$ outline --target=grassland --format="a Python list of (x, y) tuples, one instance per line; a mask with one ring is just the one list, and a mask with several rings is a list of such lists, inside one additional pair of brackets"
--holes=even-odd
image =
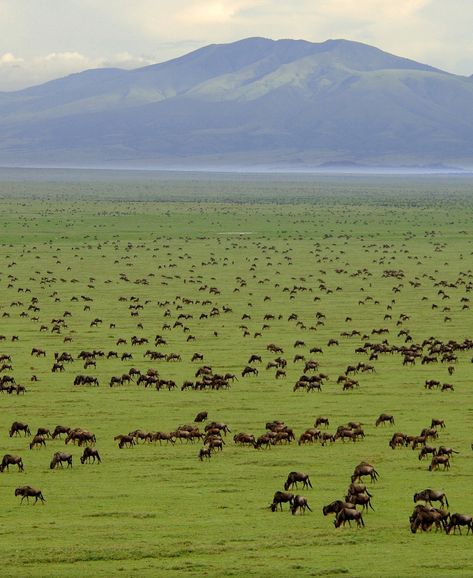
[[(0, 450), (23, 456), (26, 471), (0, 473), (2, 576), (364, 576), (466, 576), (473, 573), (469, 536), (448, 536), (436, 532), (412, 535), (408, 523), (414, 492), (429, 487), (446, 490), (452, 511), (473, 513), (471, 350), (459, 353), (454, 375), (448, 377), (446, 364), (403, 366), (400, 355), (379, 356), (375, 373), (359, 375), (360, 389), (343, 393), (335, 378), (349, 365), (368, 358), (353, 351), (367, 340), (339, 334), (356, 329), (373, 341), (405, 344), (398, 331), (407, 328), (416, 343), (433, 336), (445, 341), (472, 338), (472, 311), (463, 308), (472, 277), (473, 201), (469, 179), (323, 179), (315, 181), (283, 177), (277, 182), (260, 179), (176, 179), (79, 177), (73, 180), (0, 174), (1, 219), (0, 282), (1, 353), (11, 354), (16, 382), (27, 385), (26, 395), (0, 395)], [(204, 410), (235, 432), (264, 433), (266, 421), (282, 419), (300, 435), (320, 414), (330, 417), (330, 431), (351, 420), (363, 421), (366, 438), (358, 443), (277, 446), (265, 451), (236, 447), (228, 435), (224, 451), (205, 463), (198, 462), (199, 444), (148, 445), (119, 450), (113, 436), (136, 429), (171, 431)], [(136, 386), (108, 387), (109, 378), (134, 368), (157, 368), (162, 376), (178, 383), (193, 378), (199, 364), (189, 362), (196, 350), (215, 371), (240, 375), (229, 391), (157, 391)], [(381, 478), (372, 488), (375, 511), (365, 515), (365, 529), (334, 529), (332, 519), (322, 517), (321, 506), (344, 495), (354, 466), (363, 459), (374, 464)], [(47, 440), (47, 449), (29, 450), (29, 438), (7, 436), (13, 420), (26, 421), (31, 427), (80, 426), (95, 432), (102, 465), (80, 465), (81, 448)], [(387, 444), (394, 430), (416, 435), (433, 417), (446, 419), (438, 443), (460, 450), (449, 471), (429, 472), (411, 448), (392, 450)], [(291, 470), (309, 472), (315, 488), (304, 491), (314, 512), (301, 516), (271, 512), (267, 507)], [(296, 352), (317, 359), (330, 378), (319, 394), (291, 391), (303, 368), (292, 360)], [(150, 362), (142, 356), (147, 346), (131, 347), (132, 335), (149, 338), (151, 350), (157, 333), (168, 341), (161, 351), (181, 353), (181, 363)], [(81, 350), (132, 352), (132, 362), (98, 358), (96, 369), (84, 370), (77, 356)], [(286, 379), (277, 380), (264, 367), (274, 356), (265, 350), (268, 343), (280, 344), (288, 361)], [(43, 489), (47, 505), (20, 505), (13, 490), (24, 483)], [(49, 470), (53, 451), (68, 449), (75, 456), (73, 469)], [(51, 373), (54, 352), (69, 351), (76, 360), (62, 373)], [(263, 356), (259, 377), (240, 378), (251, 353)], [(424, 380), (433, 378), (454, 383), (455, 392), (425, 391)], [(77, 373), (91, 373), (99, 378), (100, 388), (73, 386)], [(373, 422), (381, 412), (393, 413), (397, 425), (376, 429)], [(66, 310), (71, 313), (61, 334), (51, 333), (52, 320), (63, 317)], [(189, 333), (179, 326), (164, 331), (184, 312)], [(139, 297), (139, 317), (130, 316), (130, 297)], [(385, 270), (403, 270), (403, 279), (384, 278)], [(30, 357), (32, 346), (46, 349), (46, 358)], [(372, 328), (389, 328), (388, 335), (372, 336)], [(39, 312), (28, 310), (32, 297), (38, 297)], [(216, 306), (221, 315), (199, 319)], [(316, 325), (316, 312), (325, 314), (325, 325)], [(314, 345), (323, 348), (323, 355), (308, 354)], [(303, 340), (307, 346), (294, 349), (295, 340)], [(339, 346), (327, 347), (330, 338), (338, 339)], [(89, 325), (96, 317), (103, 321), (96, 328)], [(399, 326), (401, 313), (410, 318)], [(115, 345), (120, 336), (128, 345)], [(266, 313), (277, 317), (265, 323)]]

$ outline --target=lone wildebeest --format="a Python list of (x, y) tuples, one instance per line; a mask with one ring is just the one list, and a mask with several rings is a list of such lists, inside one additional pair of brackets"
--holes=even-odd
[(360, 481), (362, 476), (370, 476), (372, 482), (374, 482), (378, 479), (379, 475), (373, 466), (365, 462), (363, 462), (357, 465), (351, 478), (351, 482)]
[(286, 481), (284, 485), (284, 488), (286, 491), (295, 486), (297, 489), (297, 482), (303, 482), (303, 488), (309, 488), (307, 487), (313, 488), (310, 480), (309, 475), (301, 472), (290, 472)]
[(204, 457), (210, 459), (212, 454), (212, 448), (208, 447), (203, 447), (199, 452), (199, 457), (200, 461), (203, 461)]
[(39, 498), (43, 503), (46, 501), (41, 491), (30, 486), (23, 486), (15, 489), (15, 496), (22, 496), (20, 503), (21, 504), (26, 496), (28, 503), (29, 501), (29, 497), (35, 497), (35, 505)]
[(197, 414), (194, 420), (194, 422), (202, 422), (206, 420), (208, 416), (208, 412), (206, 411), (202, 411)]

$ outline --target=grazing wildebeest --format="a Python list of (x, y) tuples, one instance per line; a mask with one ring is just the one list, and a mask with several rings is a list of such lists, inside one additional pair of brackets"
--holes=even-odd
[(450, 521), (446, 529), (446, 533), (449, 534), (453, 528), (454, 534), (457, 527), (461, 535), (461, 526), (467, 526), (467, 535), (471, 531), (473, 534), (473, 520), (472, 516), (456, 513), (450, 515)]
[(211, 458), (212, 452), (210, 447), (205, 447), (199, 450), (199, 457), (200, 461), (203, 461), (204, 457), (205, 457), (209, 459)]
[(431, 422), (431, 428), (433, 428), (439, 426), (443, 429), (443, 428), (447, 427), (445, 425), (445, 421), (442, 419), (437, 419), (433, 418)]
[(412, 533), (416, 533), (419, 528), (423, 531), (429, 531), (434, 523), (438, 531), (442, 526), (444, 530), (447, 530), (447, 523), (449, 516), (448, 512), (434, 508), (421, 505), (417, 505), (414, 510), (414, 511), (410, 517), (410, 525)]
[(23, 431), (25, 436), (27, 435), (31, 435), (30, 429), (28, 425), (20, 422), (13, 422), (9, 432), (9, 436), (11, 437), (14, 435), (18, 435), (20, 431)]
[(36, 433), (37, 437), (39, 435), (46, 437), (51, 437), (50, 431), (48, 428), (40, 427), (39, 427)]
[(20, 503), (21, 504), (26, 496), (28, 503), (29, 501), (29, 497), (35, 497), (35, 505), (39, 498), (43, 503), (46, 501), (41, 491), (30, 486), (23, 486), (15, 489), (15, 496), (22, 496)]
[(270, 508), (273, 512), (277, 511), (279, 505), (281, 512), (283, 509), (282, 503), (289, 503), (290, 508), (292, 508), (294, 500), (294, 494), (288, 492), (276, 491), (274, 495), (272, 505), (271, 503)]
[(53, 440), (54, 439), (61, 436), (61, 434), (66, 434), (67, 436), (71, 430), (71, 428), (65, 426), (57, 425), (52, 435)]
[(414, 494), (413, 502), (423, 501), (432, 505), (432, 501), (439, 501), (442, 507), (446, 506), (449, 507), (448, 499), (447, 498), (445, 492), (437, 491), (430, 489), (426, 489), (422, 491)]
[(255, 368), (248, 366), (247, 366), (243, 369), (242, 373), (242, 377), (244, 377), (247, 375), (258, 375), (258, 370)]
[(131, 447), (137, 444), (136, 443), (134, 437), (129, 435), (118, 435), (114, 437), (114, 441), (119, 441), (118, 447), (121, 449), (127, 445)]
[(353, 484), (356, 480), (360, 481), (362, 476), (370, 476), (372, 482), (375, 482), (378, 478), (379, 474), (378, 473), (373, 466), (365, 462), (363, 462), (357, 465), (351, 478)]
[(5, 456), (4, 454), (2, 461), (0, 465), (0, 472), (3, 472), (6, 467), (8, 471), (9, 469), (9, 465), (17, 465), (19, 471), (24, 471), (23, 463), (21, 457), (16, 455), (6, 454)]
[(371, 497), (364, 494), (359, 493), (354, 495), (348, 494), (345, 498), (346, 501), (355, 505), (361, 505), (363, 510), (368, 510), (370, 507), (374, 512), (371, 502)]
[(371, 493), (367, 490), (367, 488), (365, 484), (357, 484), (351, 483), (347, 491), (347, 495), (352, 495), (365, 494), (369, 496), (369, 497), (373, 497)]
[(68, 466), (68, 467), (72, 467), (72, 455), (70, 454), (65, 453), (61, 452), (56, 452), (53, 456), (52, 460), (50, 464), (50, 469), (55, 469), (59, 464), (63, 469), (63, 462), (67, 462)]
[(300, 510), (301, 514), (304, 514), (306, 509), (310, 511), (312, 511), (308, 504), (307, 498), (303, 496), (297, 495), (295, 497), (294, 495), (291, 511), (292, 515), (295, 515), (298, 509)]
[(284, 488), (286, 491), (295, 486), (297, 489), (297, 482), (303, 482), (303, 488), (309, 488), (307, 487), (313, 488), (310, 480), (309, 475), (301, 472), (290, 472), (286, 481), (284, 485)]
[(419, 454), (418, 459), (421, 460), (426, 456), (429, 454), (431, 454), (435, 456), (437, 454), (437, 450), (435, 447), (429, 446), (423, 446), (420, 451)]
[(336, 500), (323, 507), (322, 511), (325, 516), (332, 513), (337, 514), (343, 509), (355, 509), (355, 505), (351, 503), (340, 500)]
[(84, 450), (83, 454), (80, 458), (81, 464), (83, 464), (87, 461), (89, 464), (92, 458), (94, 464), (97, 459), (98, 463), (101, 463), (101, 459), (98, 451), (94, 448), (86, 447)]
[(318, 416), (320, 417), (317, 417), (314, 423), (314, 427), (316, 428), (320, 426), (321, 425), (325, 425), (327, 428), (329, 425), (329, 420), (327, 417), (323, 416)]
[(364, 527), (364, 523), (361, 512), (353, 508), (342, 508), (337, 514), (335, 519), (334, 524), (337, 529), (341, 524), (345, 525), (347, 521), (351, 527), (351, 520), (356, 521), (358, 528)]
[(29, 445), (30, 449), (33, 449), (33, 447), (39, 447), (43, 446), (46, 447), (46, 443), (44, 437), (40, 435), (35, 435)]
[(205, 421), (208, 417), (208, 412), (206, 411), (202, 411), (197, 414), (194, 420), (194, 422), (201, 422)]
[(388, 422), (393, 425), (394, 425), (394, 417), (391, 415), (382, 413), (377, 419), (375, 424), (377, 428), (380, 424), (384, 424)]
[(438, 469), (440, 465), (444, 465), (444, 470), (446, 470), (450, 469), (449, 455), (441, 454), (443, 455), (435, 455), (432, 459), (428, 469), (429, 471), (433, 471)]

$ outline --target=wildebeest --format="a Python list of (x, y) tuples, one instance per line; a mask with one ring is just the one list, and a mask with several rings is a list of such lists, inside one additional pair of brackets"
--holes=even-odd
[(445, 493), (440, 491), (435, 491), (431, 489), (426, 489), (422, 491), (415, 493), (413, 500), (414, 502), (423, 501), (432, 505), (432, 501), (439, 501), (442, 507), (446, 506), (449, 507), (448, 499)]
[(18, 435), (20, 431), (23, 431), (25, 436), (27, 435), (31, 435), (31, 432), (28, 424), (14, 421), (12, 425), (9, 432), (9, 436), (11, 437), (14, 435)]
[(69, 465), (66, 467), (72, 467), (72, 460), (73, 458), (71, 454), (69, 454), (62, 452), (56, 452), (53, 456), (53, 457), (50, 464), (50, 469), (54, 469), (58, 467), (59, 464), (63, 469), (63, 462), (65, 462)]
[(360, 481), (362, 476), (370, 476), (372, 482), (374, 482), (378, 479), (379, 475), (373, 466), (365, 462), (363, 462), (357, 465), (351, 478), (353, 484), (356, 480)]
[(116, 440), (120, 441), (118, 445), (119, 449), (123, 449), (127, 444), (130, 448), (131, 447), (137, 444), (136, 443), (134, 437), (129, 435), (118, 435), (114, 437), (115, 442)]
[(5, 456), (4, 454), (2, 461), (0, 465), (0, 472), (3, 472), (6, 467), (8, 471), (9, 469), (9, 465), (17, 465), (19, 471), (24, 471), (24, 469), (23, 462), (21, 457), (16, 455), (6, 454)]
[(44, 437), (40, 435), (35, 435), (29, 445), (30, 449), (33, 449), (33, 447), (38, 447), (45, 446), (46, 448), (46, 443)]
[(211, 458), (212, 452), (210, 447), (205, 447), (199, 450), (199, 457), (200, 461), (203, 461), (204, 457), (205, 457), (209, 459)]
[(293, 499), (291, 511), (292, 515), (296, 514), (297, 510), (300, 510), (301, 514), (304, 514), (306, 509), (310, 511), (312, 511), (308, 504), (307, 498), (303, 496), (297, 495), (293, 497)]
[(449, 455), (442, 454), (444, 455), (435, 455), (432, 459), (428, 469), (429, 471), (433, 471), (438, 469), (440, 465), (443, 465), (444, 470), (446, 470), (450, 469)]
[(83, 454), (80, 458), (81, 464), (83, 464), (87, 461), (89, 464), (92, 458), (94, 464), (97, 459), (98, 463), (101, 463), (101, 459), (98, 450), (94, 448), (86, 447), (84, 450)]
[(351, 520), (355, 520), (358, 528), (364, 527), (364, 523), (361, 512), (353, 508), (342, 508), (337, 514), (335, 519), (334, 524), (337, 529), (341, 524), (345, 525), (347, 521), (351, 525)]
[(35, 497), (35, 505), (39, 498), (43, 503), (46, 501), (41, 491), (30, 486), (23, 486), (15, 489), (15, 496), (22, 496), (20, 503), (21, 504), (26, 496), (27, 502), (29, 502), (29, 497)]
[(206, 411), (202, 411), (197, 414), (194, 420), (194, 422), (201, 422), (206, 420), (208, 416), (208, 412)]
[(303, 488), (309, 488), (307, 487), (313, 488), (310, 480), (309, 475), (301, 472), (293, 472), (295, 471), (289, 473), (286, 481), (284, 485), (284, 488), (286, 491), (295, 486), (297, 488), (298, 481), (303, 483)]
[(57, 425), (52, 435), (52, 438), (55, 439), (56, 437), (60, 437), (62, 434), (66, 434), (67, 436), (71, 430), (71, 428), (65, 426)]
[(351, 503), (344, 501), (340, 500), (336, 500), (323, 507), (322, 511), (324, 516), (332, 513), (337, 514), (343, 509), (354, 509), (355, 505)]
[(292, 508), (294, 500), (294, 494), (289, 492), (276, 491), (273, 497), (273, 501), (270, 507), (273, 512), (277, 511), (279, 505), (281, 512), (283, 509), (282, 503), (289, 503), (290, 508)]
[(377, 419), (375, 424), (377, 428), (380, 424), (384, 424), (388, 422), (392, 425), (394, 425), (394, 417), (391, 415), (383, 413)]
[(450, 520), (446, 529), (446, 533), (449, 534), (453, 528), (454, 534), (457, 527), (461, 535), (461, 526), (467, 526), (467, 535), (471, 531), (473, 534), (473, 520), (472, 516), (456, 513), (450, 515)]
[(428, 531), (435, 523), (436, 529), (442, 528), (447, 531), (447, 521), (449, 516), (448, 512), (434, 508), (421, 505), (417, 505), (414, 510), (414, 511), (410, 517), (411, 532), (415, 534), (420, 527), (422, 531)]

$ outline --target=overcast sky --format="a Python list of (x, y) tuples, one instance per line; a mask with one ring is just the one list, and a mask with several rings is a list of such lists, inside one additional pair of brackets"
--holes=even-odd
[(90, 68), (113, 66), (132, 68), (170, 59), (211, 43), (224, 43), (252, 36), (262, 36), (270, 38), (300, 38), (319, 43), (329, 38), (344, 38), (368, 43), (395, 54), (407, 57), (459, 74), (473, 75), (473, 0), (192, 0), (0, 0), (0, 90), (13, 90)]

